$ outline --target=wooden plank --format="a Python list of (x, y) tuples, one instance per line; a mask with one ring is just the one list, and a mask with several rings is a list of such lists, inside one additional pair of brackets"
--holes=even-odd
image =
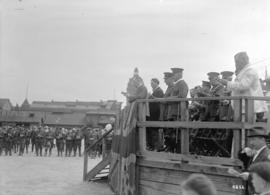
[(101, 170), (103, 170), (106, 166), (110, 164), (111, 159), (111, 155), (109, 155), (100, 162), (91, 170), (87, 173), (85, 179), (87, 181), (91, 181), (89, 180), (94, 179), (97, 174), (101, 172)]
[[(220, 100), (238, 100), (243, 99), (248, 97), (245, 96), (224, 96), (220, 97), (207, 97), (189, 98), (164, 98), (146, 99), (139, 99), (135, 101), (138, 103), (140, 103), (145, 102), (143, 103), (150, 102), (176, 102), (197, 101), (203, 101)], [(270, 101), (270, 98), (268, 98), (269, 99)], [(260, 98), (259, 96), (258, 98)]]
[[(229, 177), (231, 176), (228, 172), (228, 167), (218, 165), (200, 164), (184, 164), (180, 162), (170, 161), (162, 161), (148, 160), (139, 158), (137, 161), (138, 166), (143, 167), (150, 167), (154, 168), (165, 169), (175, 171), (184, 171), (182, 170), (189, 172), (197, 172), (207, 174), (212, 174)], [(237, 167), (234, 168), (237, 169)]]
[[(146, 127), (139, 127), (138, 132), (138, 146), (139, 151), (145, 151), (146, 149)], [(138, 105), (138, 115), (139, 113), (138, 117), (139, 121), (144, 122), (146, 121), (146, 116), (144, 111), (143, 110), (143, 105), (144, 104), (140, 103)]]
[(245, 122), (247, 122), (251, 124), (253, 124), (255, 121), (254, 105), (254, 100), (246, 99), (245, 102)]
[[(180, 186), (191, 174), (196, 173), (202, 173), (200, 172), (190, 172), (183, 170), (178, 170), (178, 171), (166, 169), (157, 168), (149, 167), (140, 167), (139, 172), (140, 170), (140, 180), (149, 181), (160, 183), (171, 184)], [(209, 179), (213, 181), (214, 184), (218, 191), (231, 192), (231, 193), (235, 191), (232, 187), (234, 185), (243, 185), (243, 181), (241, 179), (233, 177), (221, 176), (210, 174), (205, 174)]]
[(142, 151), (138, 156), (140, 156), (146, 159), (162, 160), (173, 161), (177, 161), (183, 163), (195, 163), (204, 164), (217, 165), (232, 166), (236, 166), (240, 167), (242, 166), (242, 162), (238, 159), (225, 158), (219, 157), (209, 157), (205, 156), (189, 155), (180, 154), (164, 152), (143, 151)]
[(84, 152), (84, 156), (83, 167), (83, 181), (86, 181), (86, 177), (88, 169), (88, 153), (86, 152)]
[[(180, 147), (181, 145), (181, 150), (178, 150), (183, 154), (188, 154), (189, 152), (189, 130), (185, 128), (182, 128), (180, 133), (181, 135), (181, 142)], [(181, 102), (181, 121), (185, 121), (188, 122), (188, 117), (187, 110), (186, 106), (187, 106), (186, 102)]]
[(244, 128), (251, 125), (240, 122), (198, 122), (178, 121), (147, 121), (143, 122), (139, 121), (138, 120), (137, 125), (139, 128), (146, 127), (154, 127), (159, 128), (157, 127), (164, 128), (189, 128), (193, 129), (195, 128), (214, 129), (225, 129), (223, 130), (230, 129), (239, 129)]

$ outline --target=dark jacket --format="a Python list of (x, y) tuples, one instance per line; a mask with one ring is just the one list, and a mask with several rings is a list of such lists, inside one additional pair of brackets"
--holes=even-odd
[[(160, 103), (158, 102), (150, 102), (149, 104), (150, 118), (149, 116), (148, 120), (153, 121), (158, 121), (160, 117)], [(149, 98), (152, 99), (159, 98), (163, 98), (164, 96), (163, 90), (159, 87), (155, 89), (152, 94)]]

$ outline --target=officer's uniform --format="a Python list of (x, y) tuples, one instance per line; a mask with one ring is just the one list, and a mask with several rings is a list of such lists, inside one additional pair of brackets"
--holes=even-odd
[(77, 128), (74, 136), (74, 144), (73, 142), (74, 148), (74, 156), (76, 156), (77, 148), (78, 150), (79, 156), (81, 156), (81, 148), (82, 134), (80, 130), (78, 129)]
[[(224, 100), (220, 102), (219, 113), (219, 117), (221, 121), (232, 121), (233, 119), (233, 110), (231, 105), (231, 101), (229, 100)], [(234, 73), (230, 71), (223, 71), (222, 73), (221, 71), (222, 79), (224, 79), (230, 81), (232, 80), (232, 76)], [(225, 86), (223, 91), (224, 92), (220, 95), (224, 97), (228, 96), (231, 96), (231, 91), (229, 91)]]
[(72, 149), (72, 145), (73, 139), (72, 130), (68, 130), (66, 137), (66, 145), (65, 156), (69, 156), (70, 157)]
[(62, 156), (63, 155), (64, 147), (64, 129), (58, 129), (56, 132), (55, 139), (56, 137), (56, 142), (57, 152), (58, 156)]
[(42, 127), (39, 127), (39, 129), (37, 133), (35, 144), (35, 149), (37, 157), (38, 156), (42, 156), (42, 151), (44, 143), (44, 131)]
[(26, 133), (24, 128), (20, 128), (18, 140), (19, 144), (19, 155), (21, 155), (21, 157), (24, 153), (25, 146), (26, 140)]

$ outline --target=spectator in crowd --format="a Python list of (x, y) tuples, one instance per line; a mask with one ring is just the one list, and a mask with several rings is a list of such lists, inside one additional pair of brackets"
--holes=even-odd
[(270, 163), (268, 162), (262, 162), (254, 164), (250, 167), (250, 172), (252, 179), (252, 183), (256, 193), (258, 193), (261, 195), (270, 195)]
[(193, 174), (185, 181), (184, 181), (181, 187), (182, 187), (182, 195), (217, 195), (217, 192), (215, 187), (213, 183), (209, 178), (204, 175), (200, 174)]

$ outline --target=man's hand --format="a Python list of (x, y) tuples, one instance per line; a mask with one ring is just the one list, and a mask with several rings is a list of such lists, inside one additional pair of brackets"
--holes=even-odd
[(248, 180), (249, 174), (248, 172), (244, 172), (240, 174), (239, 177), (246, 181)]
[(254, 152), (255, 154), (254, 150), (250, 149), (252, 148), (246, 147), (240, 152), (242, 153), (246, 153), (246, 155), (250, 157), (254, 156)]

